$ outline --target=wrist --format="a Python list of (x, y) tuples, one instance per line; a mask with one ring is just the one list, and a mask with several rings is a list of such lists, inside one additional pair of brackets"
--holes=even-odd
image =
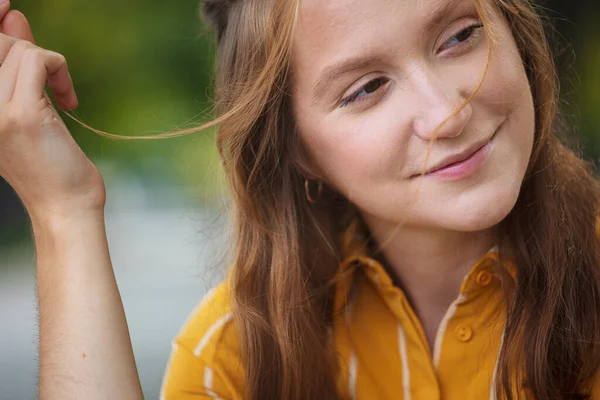
[(65, 208), (61, 207), (49, 208), (42, 210), (37, 210), (29, 213), (32, 223), (33, 231), (36, 236), (41, 233), (48, 234), (59, 234), (81, 225), (98, 224), (104, 224), (104, 206), (96, 206), (94, 207), (79, 207)]
[(71, 193), (66, 191), (52, 196), (41, 196), (36, 198), (31, 196), (23, 198), (23, 203), (30, 217), (33, 224), (46, 226), (61, 225), (65, 223), (70, 223), (80, 218), (88, 218), (91, 216), (104, 216), (104, 210), (106, 202), (106, 190), (104, 185), (95, 185), (87, 191), (79, 191), (79, 193)]

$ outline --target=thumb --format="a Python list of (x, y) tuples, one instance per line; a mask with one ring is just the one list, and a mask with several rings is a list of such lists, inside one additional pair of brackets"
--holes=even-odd
[[(24, 14), (19, 11), (15, 10), (10, 10), (6, 15), (2, 21), (0, 29), (3, 34), (16, 38), (26, 40), (32, 43), (36, 43), (35, 42), (33, 35), (28, 21)], [(0, 3), (0, 13), (3, 6)]]

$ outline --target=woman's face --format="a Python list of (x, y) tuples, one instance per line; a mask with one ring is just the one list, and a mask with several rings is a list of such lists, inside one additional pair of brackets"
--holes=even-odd
[[(525, 71), (509, 27), (495, 6), (489, 18), (496, 35), (494, 44), (487, 40), (473, 0), (301, 0), (292, 61), (293, 78), (293, 105), (299, 132), (317, 170), (328, 184), (351, 200), (368, 220), (386, 223), (404, 222), (405, 227), (462, 231), (475, 231), (492, 227), (503, 219), (515, 204), (532, 150), (534, 130), (534, 114), (532, 97)], [(488, 43), (492, 46), (489, 69), (480, 91), (462, 111), (448, 120), (438, 131), (427, 162), (429, 144), (436, 128), (472, 94), (483, 76), (488, 54)], [(420, 176), (423, 170), (450, 164), (448, 167)]]

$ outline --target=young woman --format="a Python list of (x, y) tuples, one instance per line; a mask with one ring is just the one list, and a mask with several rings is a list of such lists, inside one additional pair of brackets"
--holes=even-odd
[[(595, 228), (600, 189), (588, 166), (559, 140), (558, 91), (555, 70), (540, 17), (529, 0), (330, 0), (204, 0), (204, 11), (216, 27), (218, 40), (217, 94), (220, 154), (229, 179), (234, 209), (233, 259), (227, 281), (208, 294), (176, 338), (162, 389), (164, 399), (485, 399), (489, 398), (600, 399), (600, 246)], [(8, 14), (3, 25), (0, 106), (0, 172), (20, 195), (31, 215), (37, 248), (40, 313), (40, 392), (42, 398), (139, 398), (141, 393), (121, 305), (110, 264), (103, 221), (104, 189), (100, 175), (77, 147), (42, 93), (46, 79), (65, 110), (78, 104), (62, 57), (9, 36), (31, 39), (23, 15)]]

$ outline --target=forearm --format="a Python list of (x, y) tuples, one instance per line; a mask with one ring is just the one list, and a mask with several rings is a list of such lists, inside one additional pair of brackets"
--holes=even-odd
[(107, 242), (103, 211), (95, 211), (51, 219), (39, 219), (32, 216), (33, 228), (36, 243), (40, 341), (40, 396), (41, 400), (70, 399), (141, 399), (142, 394), (123, 308), (111, 264)]

